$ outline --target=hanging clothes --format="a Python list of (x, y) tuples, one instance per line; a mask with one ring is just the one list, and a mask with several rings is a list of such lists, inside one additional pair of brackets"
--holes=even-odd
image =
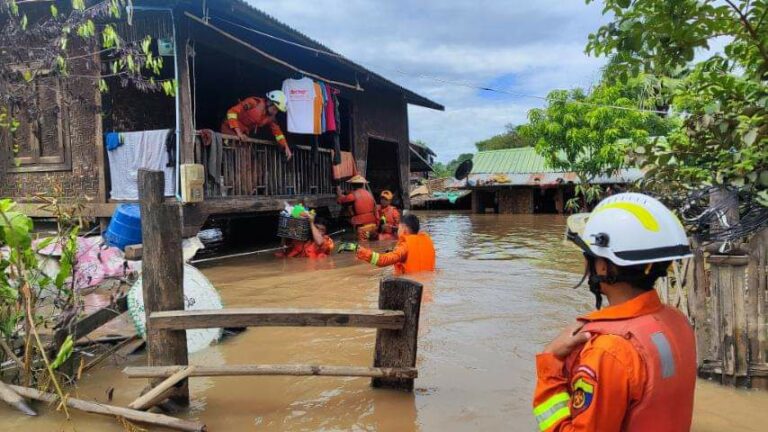
[(323, 102), (323, 98), (321, 86), (318, 83), (314, 82), (313, 83), (315, 93), (313, 110), (314, 118), (314, 126), (313, 130), (315, 135), (319, 135), (322, 131), (322, 120)]
[(281, 90), (285, 93), (287, 101), (287, 126), (288, 132), (304, 134), (315, 134), (315, 84), (310, 78), (303, 78), (301, 79), (285, 79)]
[(327, 84), (324, 85), (326, 91), (327, 97), (325, 108), (326, 126), (326, 132), (334, 132), (337, 130), (336, 121), (336, 103), (335, 101), (338, 90), (334, 88)]
[(111, 151), (117, 148), (124, 143), (119, 133), (115, 132), (110, 132), (105, 135), (105, 145), (107, 150)]
[(170, 159), (166, 146), (169, 134), (176, 135), (173, 131), (166, 129), (135, 132), (122, 132), (123, 144), (115, 149), (108, 152), (110, 171), (111, 186), (110, 197), (116, 200), (138, 200), (138, 170), (142, 168), (161, 171), (165, 173), (165, 196), (175, 196), (175, 166), (167, 166)]
[(328, 94), (325, 89), (325, 84), (321, 83), (317, 83), (320, 87), (320, 91), (323, 95), (323, 106), (320, 110), (320, 133), (325, 133), (328, 129), (328, 120), (325, 114), (325, 108), (328, 104)]

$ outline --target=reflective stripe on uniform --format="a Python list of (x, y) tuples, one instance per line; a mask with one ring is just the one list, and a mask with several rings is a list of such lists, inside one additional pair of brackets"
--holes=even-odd
[(378, 253), (374, 252), (372, 254), (370, 263), (373, 265), (377, 265), (380, 256)]
[(567, 392), (564, 392), (556, 394), (534, 408), (533, 413), (541, 431), (544, 431), (556, 424), (558, 422), (570, 416), (570, 410), (568, 405), (570, 401), (570, 397)]
[(277, 141), (284, 140), (285, 140), (285, 136), (281, 134), (282, 135), (276, 135), (275, 138)]
[(662, 378), (666, 379), (675, 375), (675, 362), (671, 347), (669, 342), (665, 335), (661, 332), (657, 332), (651, 335), (651, 339), (657, 350), (661, 361), (662, 371)]
[(650, 231), (658, 232), (660, 228), (658, 222), (651, 212), (641, 205), (636, 203), (628, 202), (612, 202), (597, 207), (593, 212), (594, 214), (611, 209), (618, 209), (626, 211), (636, 217), (643, 227)]
[(238, 115), (235, 113), (227, 113), (227, 119), (232, 120), (236, 120), (238, 119)]

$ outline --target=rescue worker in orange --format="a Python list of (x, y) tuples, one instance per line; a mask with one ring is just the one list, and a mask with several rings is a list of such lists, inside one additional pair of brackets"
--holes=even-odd
[(312, 239), (305, 242), (292, 240), (287, 251), (283, 252), (279, 252), (276, 256), (281, 257), (323, 258), (329, 255), (332, 251), (334, 247), (334, 242), (327, 234), (328, 223), (326, 219), (309, 213), (305, 213), (310, 220)]
[(398, 243), (392, 252), (380, 253), (353, 243), (344, 243), (340, 245), (339, 252), (348, 251), (355, 251), (357, 258), (364, 261), (380, 267), (393, 266), (395, 275), (400, 275), (431, 271), (435, 270), (435, 250), (430, 235), (420, 230), (420, 223), (418, 217), (412, 214), (406, 214), (402, 218), (398, 227)]
[[(537, 383), (533, 403), (533, 413), (541, 431), (578, 431), (681, 432), (690, 430), (696, 377), (696, 355), (694, 333), (686, 317), (674, 308), (662, 304), (654, 288), (655, 281), (666, 274), (671, 261), (691, 256), (686, 233), (673, 213), (653, 197), (635, 193), (622, 193), (604, 199), (589, 216), (583, 235), (570, 229), (567, 237), (582, 249), (586, 262), (585, 278), (595, 297), (598, 310), (580, 317), (577, 323), (569, 326), (536, 357)], [(600, 309), (603, 294), (611, 306)]]
[(279, 90), (267, 92), (266, 98), (254, 97), (249, 97), (243, 100), (228, 110), (226, 119), (221, 126), (221, 134), (234, 135), (243, 140), (256, 131), (258, 127), (269, 126), (277, 142), (284, 152), (288, 161), (293, 156), (283, 132), (276, 120), (278, 112), (287, 112), (287, 107), (285, 94)]
[(383, 190), (380, 194), (380, 204), (378, 207), (378, 213), (380, 217), (379, 224), (379, 240), (388, 240), (397, 239), (396, 235), (399, 223), (400, 223), (400, 214), (397, 208), (392, 205), (393, 193), (388, 190)]
[(346, 182), (353, 186), (353, 192), (346, 194), (343, 193), (340, 186), (336, 187), (337, 203), (344, 205), (350, 205), (353, 214), (351, 222), (357, 232), (359, 241), (368, 240), (376, 235), (378, 218), (375, 199), (371, 193), (364, 187), (368, 183), (365, 178), (359, 175), (355, 175)]

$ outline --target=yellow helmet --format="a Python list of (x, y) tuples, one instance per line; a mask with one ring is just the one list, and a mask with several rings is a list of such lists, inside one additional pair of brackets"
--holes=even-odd
[(390, 201), (393, 199), (393, 194), (391, 191), (387, 190), (383, 190), (380, 194), (380, 197), (386, 199)]
[(287, 100), (285, 95), (283, 91), (279, 90), (275, 90), (267, 93), (266, 95), (269, 100), (282, 112), (287, 112)]

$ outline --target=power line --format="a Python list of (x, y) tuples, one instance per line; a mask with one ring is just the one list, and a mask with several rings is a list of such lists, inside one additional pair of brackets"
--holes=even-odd
[[(482, 91), (504, 94), (516, 97), (530, 98), (547, 101), (549, 98), (545, 96), (527, 94), (508, 90), (474, 84), (467, 81), (462, 82), (450, 80), (430, 75), (418, 73), (410, 73), (399, 69), (391, 70), (402, 75), (423, 79), (427, 79), (445, 84), (470, 88)], [(289, 40), (246, 26), (231, 21), (217, 16), (210, 16), (212, 18), (253, 33), (290, 45), (316, 53), (347, 60), (346, 57), (336, 53), (319, 49)], [(572, 100), (561, 100), (560, 102), (569, 102), (582, 105), (615, 109), (619, 110), (658, 114), (670, 114), (666, 111), (637, 108), (606, 104), (600, 104), (582, 101)]]

